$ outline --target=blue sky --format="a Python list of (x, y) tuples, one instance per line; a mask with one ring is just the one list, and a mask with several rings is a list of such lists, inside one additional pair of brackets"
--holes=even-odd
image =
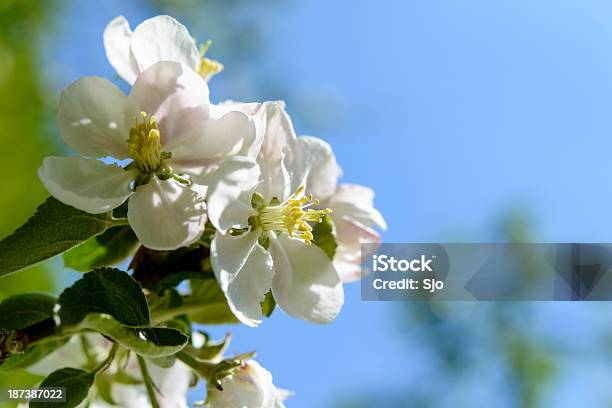
[[(308, 0), (280, 6), (266, 22), (266, 58), (261, 67), (296, 91), (285, 94), (228, 94), (222, 78), (211, 83), (212, 99), (287, 99), (288, 111), (320, 113), (326, 121), (296, 120), (297, 133), (318, 135), (331, 143), (344, 170), (344, 180), (372, 186), (377, 192), (376, 202), (390, 225), (383, 238), (388, 242), (489, 241), (495, 238), (494, 225), (511, 210), (519, 209), (531, 215), (540, 242), (610, 242), (612, 188), (609, 181), (612, 122), (612, 2), (589, 0), (439, 1), (338, 1)], [(320, 327), (285, 317), (279, 310), (257, 330), (244, 327), (216, 328), (210, 331), (220, 336), (228, 329), (235, 333), (232, 351), (258, 350), (261, 363), (273, 372), (277, 385), (296, 391), (290, 407), (332, 406), (335, 398), (365, 387), (374, 390), (401, 388), (407, 370), (428, 373), (427, 361), (415, 351), (420, 349), (399, 333), (394, 320), (402, 317), (396, 304), (360, 302), (358, 285), (348, 285), (345, 308), (335, 324)], [(105, 23), (118, 14), (125, 14), (134, 24), (154, 13), (141, 2), (92, 2), (81, 0), (66, 3), (56, 42), (44, 54), (59, 88), (84, 75), (114, 76), (103, 52), (101, 37)], [(542, 322), (554, 336), (560, 327), (549, 324), (565, 316), (577, 327), (598, 325), (586, 307), (541, 305), (536, 308)]]

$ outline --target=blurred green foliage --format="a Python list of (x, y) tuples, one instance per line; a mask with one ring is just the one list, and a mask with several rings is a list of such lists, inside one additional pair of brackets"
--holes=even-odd
[[(0, 238), (8, 235), (29, 218), (48, 194), (39, 181), (36, 172), (45, 154), (49, 154), (49, 129), (52, 122), (53, 111), (46, 106), (42, 81), (44, 66), (40, 60), (37, 39), (48, 33), (56, 3), (50, 1), (28, 0), (0, 0), (0, 150), (2, 154), (2, 167), (4, 175), (0, 182), (2, 193), (0, 201)], [(0, 280), (0, 299), (15, 293), (31, 291), (53, 291), (53, 285), (43, 265)], [(37, 381), (38, 377), (23, 373), (12, 372), (8, 374), (0, 373), (0, 386), (25, 386)]]

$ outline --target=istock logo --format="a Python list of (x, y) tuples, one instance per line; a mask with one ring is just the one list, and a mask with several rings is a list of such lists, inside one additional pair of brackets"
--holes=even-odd
[(381, 255), (372, 255), (372, 268), (374, 272), (381, 272), (390, 271), (397, 272), (399, 271), (404, 272), (408, 271), (419, 272), (433, 272), (431, 265), (435, 256), (428, 259), (425, 255), (421, 255), (420, 258), (412, 259), (397, 259), (393, 256)]

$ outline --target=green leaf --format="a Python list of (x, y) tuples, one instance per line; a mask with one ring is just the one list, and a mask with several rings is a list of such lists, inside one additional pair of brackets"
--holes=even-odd
[(116, 404), (112, 397), (112, 390), (113, 378), (108, 375), (98, 375), (95, 379), (96, 390), (103, 401), (112, 406), (115, 406)]
[(97, 331), (114, 340), (121, 345), (145, 357), (152, 358), (157, 358), (175, 354), (183, 348), (187, 343), (188, 337), (176, 329), (159, 327), (136, 329), (122, 325), (111, 317), (107, 315), (99, 314), (89, 314), (77, 327), (80, 329), (89, 329)]
[(216, 358), (221, 357), (222, 358), (225, 351), (229, 346), (232, 337), (230, 333), (227, 334), (225, 338), (221, 341), (217, 342), (210, 341), (209, 336), (205, 333), (201, 332), (199, 333), (205, 337), (205, 342), (203, 346), (199, 348), (196, 348), (190, 345), (187, 345), (184, 350), (186, 352), (193, 356), (198, 358), (202, 360), (212, 360)]
[[(52, 373), (42, 381), (40, 387), (66, 387), (66, 402), (61, 405), (61, 407), (72, 408), (80, 404), (87, 396), (95, 378), (95, 373), (73, 368), (63, 368)], [(30, 402), (29, 406), (32, 408), (58, 408), (58, 402)]]
[(12, 234), (0, 241), (0, 277), (30, 266), (61, 253), (85, 241), (94, 236), (103, 232), (113, 224), (111, 213), (91, 214), (78, 210), (62, 203), (51, 197), (39, 206), (37, 212), (22, 226)]
[(225, 297), (218, 284), (216, 279), (211, 279), (207, 280), (202, 280), (192, 281), (192, 295), (187, 298), (181, 308), (198, 308), (198, 310), (187, 315), (194, 322), (202, 324), (215, 324), (238, 323), (238, 319), (233, 314), (229, 308)]
[(22, 369), (26, 368), (36, 363), (46, 357), (51, 353), (66, 343), (69, 339), (53, 339), (55, 340), (45, 341), (28, 347), (23, 354), (15, 354), (10, 356), (0, 367), (0, 372)]
[(135, 249), (138, 243), (138, 239), (132, 229), (128, 226), (119, 226), (110, 228), (103, 233), (90, 239), (84, 243), (70, 250), (63, 255), (65, 266), (82, 272), (86, 272), (96, 268), (113, 265), (122, 261), (130, 255)]
[(0, 303), (0, 329), (15, 330), (19, 330), (40, 322), (53, 316), (53, 311), (56, 304), (57, 300), (54, 296), (42, 293), (30, 293), (11, 296)]
[(315, 224), (312, 231), (314, 236), (313, 243), (320, 248), (326, 253), (330, 260), (333, 260), (337, 247), (335, 225), (331, 217), (326, 215), (323, 218), (322, 222)]
[(261, 303), (262, 310), (263, 314), (267, 317), (270, 317), (273, 312), (274, 311), (276, 306), (276, 302), (272, 294), (271, 290), (266, 293), (265, 298)]
[(101, 268), (85, 274), (82, 278), (62, 293), (59, 298), (60, 309), (59, 314), (61, 325), (66, 326), (76, 325), (80, 322), (90, 313), (106, 313), (124, 325), (134, 327), (149, 326), (149, 311), (145, 297), (139, 284), (125, 272), (111, 268)]

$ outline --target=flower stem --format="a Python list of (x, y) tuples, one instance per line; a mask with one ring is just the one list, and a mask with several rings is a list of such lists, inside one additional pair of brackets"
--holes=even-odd
[(129, 224), (129, 222), (127, 218), (113, 218), (110, 223), (109, 229), (110, 228), (120, 226), (128, 226)]
[(216, 365), (212, 363), (200, 360), (191, 355), (184, 351), (181, 351), (176, 354), (176, 357), (184, 363), (191, 368), (202, 377), (209, 380), (213, 372)]
[(118, 349), (118, 343), (113, 343), (113, 344), (106, 359), (97, 367), (92, 371), (97, 374), (104, 371), (109, 367), (113, 360), (115, 356)]
[(160, 408), (160, 406), (155, 395), (155, 391), (153, 382), (150, 376), (147, 368), (146, 363), (141, 355), (137, 355), (137, 359), (146, 388), (149, 399), (151, 403), (152, 408)]

